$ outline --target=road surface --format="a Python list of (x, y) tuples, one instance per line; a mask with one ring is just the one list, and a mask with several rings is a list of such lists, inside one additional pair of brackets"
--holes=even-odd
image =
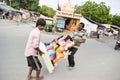
[[(88, 38), (85, 44), (82, 44), (79, 49), (75, 56), (76, 66), (73, 70), (70, 71), (67, 66), (68, 66), (67, 61), (66, 59), (61, 59), (58, 64), (58, 66), (57, 66), (52, 74), (48, 73), (48, 72), (44, 63), (41, 57), (38, 58), (41, 60), (43, 66), (41, 74), (45, 76), (44, 80), (120, 80), (120, 50), (115, 51), (114, 49), (115, 41), (114, 39), (90, 39)], [(26, 59), (24, 55), (24, 51), (28, 36), (30, 31), (34, 28), (34, 24), (19, 24), (19, 25), (12, 21), (10, 21), (0, 20), (0, 80), (25, 80), (27, 75), (28, 69)], [(49, 33), (42, 32), (41, 41), (44, 42), (49, 42), (61, 35), (56, 35)], [(32, 75), (35, 76), (35, 72), (34, 71)]]

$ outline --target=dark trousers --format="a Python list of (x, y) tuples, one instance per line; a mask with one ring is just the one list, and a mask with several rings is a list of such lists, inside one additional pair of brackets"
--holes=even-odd
[(68, 50), (72, 51), (71, 55), (68, 56), (68, 63), (70, 67), (74, 67), (75, 66), (74, 55), (76, 53), (78, 49), (79, 48), (73, 47), (72, 47)]
[(99, 39), (99, 34), (97, 34), (97, 39)]

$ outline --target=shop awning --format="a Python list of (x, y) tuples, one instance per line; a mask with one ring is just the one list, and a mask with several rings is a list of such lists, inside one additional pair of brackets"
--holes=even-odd
[(0, 3), (0, 9), (4, 11), (4, 12), (15, 11), (19, 11), (3, 3)]

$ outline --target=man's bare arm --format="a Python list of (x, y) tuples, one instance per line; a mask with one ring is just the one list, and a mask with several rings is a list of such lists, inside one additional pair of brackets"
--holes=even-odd
[(34, 49), (36, 49), (37, 50), (41, 57), (42, 54), (44, 54), (38, 47)]

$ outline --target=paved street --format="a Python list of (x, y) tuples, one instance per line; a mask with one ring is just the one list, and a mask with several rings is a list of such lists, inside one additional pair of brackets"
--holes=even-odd
[[(68, 70), (67, 64), (67, 60), (65, 59), (61, 59), (58, 64), (58, 66), (57, 66), (52, 74), (48, 73), (46, 66), (43, 61), (41, 57), (39, 57), (43, 65), (42, 72), (41, 74), (45, 76), (44, 80), (120, 80), (120, 50), (115, 51), (114, 49), (115, 41), (114, 39), (107, 39), (103, 38), (98, 40), (96, 39), (87, 39), (86, 43), (81, 45), (78, 51), (75, 56), (76, 63), (76, 67), (72, 70)], [(34, 28), (34, 24), (19, 24), (19, 25), (12, 21), (0, 20), (0, 80), (25, 80), (28, 70), (28, 69), (25, 56), (24, 55), (24, 51), (28, 36), (30, 31)], [(54, 35), (56, 34), (42, 32), (41, 41), (44, 42), (49, 42), (61, 35), (60, 34), (58, 35)], [(35, 72), (33, 72), (33, 76), (35, 76)], [(34, 80), (36, 79), (31, 79)]]

